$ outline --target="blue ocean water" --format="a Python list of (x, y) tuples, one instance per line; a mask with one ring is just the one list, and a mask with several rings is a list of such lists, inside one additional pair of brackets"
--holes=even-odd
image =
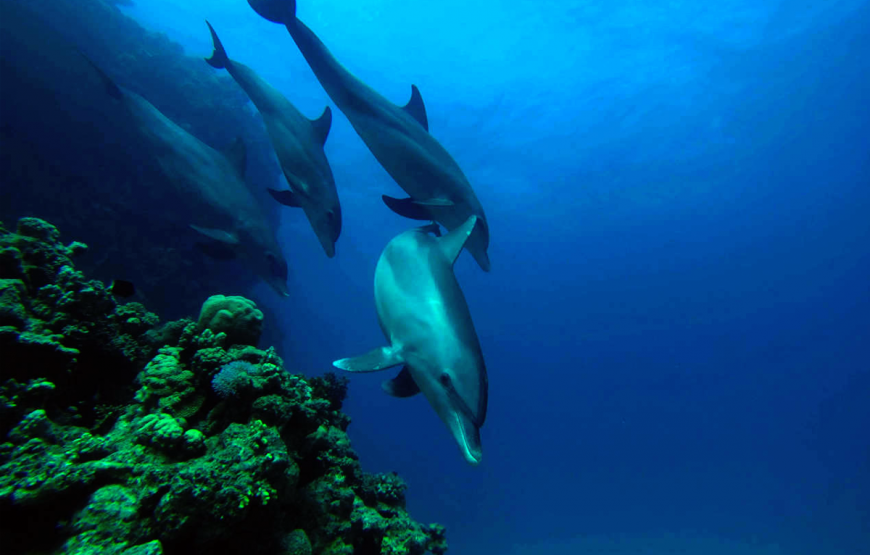
[[(485, 207), (492, 235), (492, 273), (484, 274), (466, 253), (455, 266), (474, 319), (489, 372), (489, 414), (482, 432), (484, 463), (470, 468), (425, 400), (388, 398), (379, 388), (385, 374), (354, 375), (345, 409), (354, 420), (349, 433), (367, 471), (397, 471), (410, 483), (408, 506), (414, 518), (446, 524), (452, 554), (501, 554), (660, 553), (832, 555), (870, 553), (870, 112), (870, 2), (859, 0), (686, 2), (493, 0), (436, 2), (299, 0), (298, 13), (346, 67), (392, 101), (404, 105), (414, 82), (423, 93), (431, 132), (457, 159)], [(404, 196), (336, 109), (326, 149), (342, 201), (344, 222), (336, 259), (327, 259), (301, 212), (282, 210), (280, 237), (291, 266), (290, 299), (277, 299), (264, 284), (249, 292), (279, 315), (283, 356), (295, 370), (320, 375), (333, 361), (384, 344), (374, 310), (372, 278), (379, 253), (388, 240), (413, 224), (385, 210), (379, 195)], [(329, 101), (284, 28), (263, 21), (243, 0), (137, 0), (123, 10), (150, 29), (164, 32), (194, 57), (212, 53), (205, 18), (214, 25), (231, 57), (252, 67), (312, 119)]]

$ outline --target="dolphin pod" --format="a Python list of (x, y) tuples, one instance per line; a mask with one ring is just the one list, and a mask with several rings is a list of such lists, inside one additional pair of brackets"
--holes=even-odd
[(218, 253), (221, 258), (238, 258), (281, 296), (289, 296), (287, 285), (288, 270), (286, 261), (265, 215), (244, 181), (246, 155), (245, 144), (240, 139), (225, 153), (218, 152), (176, 124), (141, 96), (117, 86), (99, 67), (91, 64), (104, 81), (108, 93), (121, 104), (130, 117), (137, 149), (142, 151), (150, 164), (156, 166), (165, 180), (173, 190), (173, 199), (178, 199), (188, 208), (189, 226), (211, 241), (206, 252)]
[(389, 208), (400, 215), (413, 219), (437, 221), (449, 230), (457, 229), (473, 214), (480, 221), (465, 247), (485, 272), (490, 270), (488, 254), (489, 232), (483, 209), (466, 177), (454, 159), (428, 131), (428, 120), (422, 98), (416, 86), (412, 85), (411, 99), (405, 107), (395, 105), (353, 75), (340, 64), (315, 34), (296, 17), (296, 0), (247, 0), (252, 8), (264, 18), (285, 26), (327, 94), (348, 119), (357, 133), (381, 165), (410, 197), (406, 199), (383, 198)]
[(427, 234), (433, 226), (406, 231), (390, 241), (379, 258), (375, 272), (375, 299), (379, 323), (389, 344), (357, 357), (341, 359), (334, 362), (335, 367), (352, 372), (367, 372), (405, 365), (395, 378), (381, 385), (386, 392), (397, 397), (410, 397), (421, 391), (452, 434), (466, 460), (473, 465), (480, 464), (482, 453), (479, 431), (486, 417), (488, 380), (480, 345), (465, 298), (453, 272), (454, 262), (479, 221), (472, 215), (466, 222), (439, 239)]
[[(369, 372), (402, 366), (396, 377), (381, 384), (386, 393), (401, 398), (422, 394), (446, 426), (467, 462), (476, 466), (483, 460), (480, 431), (487, 416), (488, 378), (478, 336), (453, 267), (462, 250), (467, 249), (482, 269), (488, 270), (488, 227), (482, 208), (464, 175), (450, 156), (427, 131), (427, 117), (418, 89), (412, 85), (412, 99), (405, 108), (392, 104), (347, 72), (309, 29), (296, 19), (294, 0), (248, 0), (266, 18), (283, 21), (325, 89), (373, 153), (411, 197), (403, 200), (383, 197), (388, 207), (409, 218), (439, 222), (450, 231), (442, 237), (437, 223), (400, 233), (387, 244), (378, 260), (374, 277), (376, 313), (388, 344), (360, 356), (335, 360), (335, 367), (350, 372)], [(287, 296), (287, 264), (266, 217), (244, 182), (246, 152), (240, 140), (225, 153), (218, 152), (173, 122), (144, 98), (115, 84), (102, 70), (88, 60), (114, 101), (104, 103), (111, 111), (113, 131), (122, 135), (142, 167), (156, 168), (167, 191), (155, 192), (155, 196), (172, 196), (173, 202), (164, 201), (166, 216), (174, 208), (184, 223), (211, 241), (202, 250), (219, 258), (238, 257), (282, 296)], [(207, 63), (227, 70), (259, 110), (290, 190), (269, 192), (281, 203), (302, 208), (327, 255), (332, 258), (341, 227), (341, 212), (333, 176), (323, 148), (332, 121), (329, 107), (316, 121), (307, 119), (285, 98), (248, 67), (229, 58), (214, 29), (209, 25), (215, 49)], [(87, 67), (82, 73), (98, 81)]]
[[(488, 380), (480, 345), (464, 296), (452, 268), (462, 249), (466, 248), (485, 272), (491, 268), (488, 256), (489, 231), (483, 209), (465, 175), (451, 156), (428, 132), (428, 118), (419, 90), (413, 84), (410, 102), (403, 107), (393, 104), (344, 68), (314, 33), (296, 17), (296, 0), (247, 0), (254, 10), (266, 19), (284, 25), (329, 97), (346, 116), (355, 130), (385, 170), (410, 195), (405, 200), (382, 196), (387, 207), (405, 217), (438, 223), (402, 233), (390, 241), (379, 258), (375, 272), (374, 288), (378, 321), (389, 344), (359, 356), (335, 361), (333, 366), (351, 372), (371, 372), (404, 365), (396, 377), (381, 384), (386, 393), (400, 398), (422, 393), (449, 430), (468, 464), (477, 465), (482, 461), (480, 430), (487, 414)], [(434, 238), (429, 233), (439, 234), (438, 222), (450, 231), (444, 237)]]
[(262, 115), (267, 131), (290, 190), (280, 191), (269, 189), (270, 194), (282, 204), (303, 209), (327, 256), (331, 258), (335, 253), (335, 244), (341, 232), (341, 209), (333, 175), (323, 148), (330, 129), (332, 118), (330, 108), (326, 107), (322, 115), (316, 120), (310, 120), (304, 116), (281, 94), (258, 76), (251, 68), (229, 58), (221, 42), (211, 24), (207, 22), (213, 40), (214, 52), (206, 61), (216, 69), (226, 69), (246, 93)]

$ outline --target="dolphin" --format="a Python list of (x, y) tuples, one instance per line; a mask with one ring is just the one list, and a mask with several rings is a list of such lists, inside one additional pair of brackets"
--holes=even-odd
[(406, 200), (382, 196), (389, 209), (402, 216), (418, 220), (434, 220), (450, 230), (458, 228), (473, 214), (480, 222), (466, 244), (466, 248), (485, 272), (490, 270), (490, 262), (488, 257), (489, 231), (483, 209), (468, 180), (454, 159), (428, 131), (428, 119), (421, 95), (416, 86), (412, 84), (410, 101), (403, 107), (395, 105), (353, 75), (339, 63), (315, 34), (296, 17), (296, 0), (247, 0), (252, 8), (263, 17), (274, 22), (284, 24), (319, 81), (331, 99), (344, 114), (377, 160), (409, 196)]
[(250, 67), (230, 59), (211, 24), (207, 22), (215, 48), (212, 56), (205, 61), (217, 69), (227, 69), (231, 76), (243, 89), (262, 115), (270, 140), (290, 189), (282, 191), (269, 189), (270, 194), (280, 203), (293, 207), (302, 207), (327, 256), (331, 258), (335, 255), (335, 244), (341, 232), (341, 209), (333, 175), (324, 151), (324, 144), (330, 130), (332, 115), (328, 105), (318, 119), (310, 120), (301, 114), (284, 96), (262, 79)]
[(479, 431), (486, 417), (488, 385), (487, 374), (479, 342), (466, 301), (453, 272), (454, 262), (474, 230), (479, 217), (472, 215), (464, 223), (440, 238), (430, 236), (428, 232), (437, 230), (437, 224), (406, 231), (390, 241), (381, 255), (376, 267), (374, 284), (376, 308), (380, 326), (389, 344), (357, 357), (340, 359), (333, 363), (337, 368), (352, 372), (376, 371), (404, 364), (403, 368), (394, 379), (384, 382), (382, 386), (387, 393), (397, 397), (410, 397), (421, 391), (450, 431), (467, 461), (475, 466), (481, 462), (482, 453)]
[[(169, 185), (169, 194), (161, 199), (168, 214), (185, 214), (186, 224), (209, 240), (202, 250), (218, 258), (237, 258), (283, 297), (289, 296), (287, 284), (288, 267), (270, 224), (245, 182), (246, 148), (240, 138), (224, 153), (218, 152), (176, 124), (141, 96), (118, 86), (97, 66), (86, 58), (101, 77), (108, 93), (121, 104), (128, 119), (127, 139), (144, 167), (156, 169), (160, 179)], [(117, 122), (122, 128), (125, 122)]]

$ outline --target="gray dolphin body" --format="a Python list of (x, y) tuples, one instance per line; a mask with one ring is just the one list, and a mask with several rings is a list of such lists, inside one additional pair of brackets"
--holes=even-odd
[(138, 151), (143, 163), (156, 168), (171, 190), (164, 200), (181, 206), (167, 206), (167, 211), (185, 214), (186, 224), (214, 242), (208, 247), (211, 252), (219, 252), (221, 258), (237, 257), (256, 274), (282, 296), (289, 296), (286, 282), (288, 274), (287, 263), (276, 240), (274, 232), (261, 208), (244, 181), (246, 152), (244, 144), (239, 139), (226, 154), (217, 151), (177, 125), (141, 96), (117, 86), (98, 68), (94, 66), (103, 78), (109, 93), (121, 103), (129, 118), (131, 147)]
[(452, 434), (467, 461), (476, 465), (481, 461), (482, 453), (479, 431), (486, 417), (488, 384), (486, 370), (479, 342), (466, 301), (453, 272), (453, 264), (475, 227), (477, 216), (472, 217), (440, 239), (426, 233), (430, 226), (404, 232), (389, 242), (379, 259), (375, 273), (375, 300), (380, 327), (390, 344), (358, 357), (342, 359), (334, 362), (335, 367), (352, 372), (376, 371), (403, 364), (403, 368), (395, 379), (382, 383), (385, 392), (398, 397), (409, 397), (421, 391)]
[(428, 131), (428, 122), (422, 98), (415, 85), (409, 103), (403, 107), (395, 105), (353, 75), (339, 63), (315, 34), (296, 17), (296, 0), (247, 0), (261, 16), (271, 21), (284, 24), (319, 81), (332, 100), (346, 116), (358, 134), (382, 166), (409, 195), (409, 199), (396, 199), (384, 196), (384, 200), (390, 209), (403, 216), (420, 220), (435, 220), (451, 231), (463, 224), (469, 216), (476, 215), (480, 222), (465, 246), (483, 270), (489, 271), (490, 263), (487, 253), (489, 238), (488, 225), (481, 205), (467, 179), (454, 159)]
[(289, 186), (289, 191), (268, 190), (278, 202), (288, 206), (302, 208), (328, 257), (333, 257), (335, 253), (335, 244), (341, 232), (341, 209), (333, 175), (323, 147), (329, 132), (332, 119), (331, 111), (328, 106), (317, 120), (310, 120), (300, 113), (284, 96), (262, 79), (250, 67), (230, 59), (211, 25), (207, 23), (213, 39), (214, 51), (212, 57), (205, 60), (213, 67), (220, 69), (225, 68), (246, 93), (262, 115), (271, 142)]

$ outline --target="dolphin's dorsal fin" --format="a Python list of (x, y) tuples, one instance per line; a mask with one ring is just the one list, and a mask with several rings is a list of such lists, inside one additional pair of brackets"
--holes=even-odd
[(331, 127), (332, 119), (332, 112), (330, 107), (326, 106), (322, 115), (318, 118), (311, 121), (312, 126), (314, 129), (315, 133), (320, 140), (321, 144), (325, 144)]
[(351, 372), (371, 372), (383, 370), (403, 363), (404, 361), (399, 351), (393, 347), (385, 346), (373, 350), (365, 354), (355, 357), (342, 359), (332, 362), (334, 366), (340, 369)]
[(213, 55), (209, 58), (205, 58), (205, 61), (211, 66), (216, 69), (224, 69), (229, 62), (228, 56), (216, 32), (210, 23), (206, 19), (206, 23), (209, 29), (213, 42)]
[(297, 208), (301, 206), (296, 195), (290, 190), (278, 190), (267, 188), (269, 193), (276, 201), (285, 206)]
[(242, 137), (237, 137), (233, 143), (229, 147), (225, 149), (223, 153), (225, 157), (236, 171), (240, 177), (244, 178), (246, 169), (247, 155), (247, 147)]
[(227, 245), (236, 245), (240, 243), (237, 235), (231, 232), (228, 232), (224, 230), (215, 228), (207, 228), (191, 224), (190, 227), (201, 234), (211, 239)]
[(412, 91), (410, 101), (402, 108), (418, 122), (428, 132), (428, 120), (423, 100), (418, 88), (412, 84), (411, 87)]
[(415, 395), (421, 391), (408, 370), (406, 365), (395, 378), (381, 382), (382, 389), (387, 393), (392, 396), (400, 398), (407, 398)]
[(459, 255), (466, 241), (472, 232), (477, 221), (477, 215), (472, 215), (460, 226), (452, 230), (444, 236), (438, 239), (439, 244), (443, 253), (450, 263), (454, 264), (456, 259)]

